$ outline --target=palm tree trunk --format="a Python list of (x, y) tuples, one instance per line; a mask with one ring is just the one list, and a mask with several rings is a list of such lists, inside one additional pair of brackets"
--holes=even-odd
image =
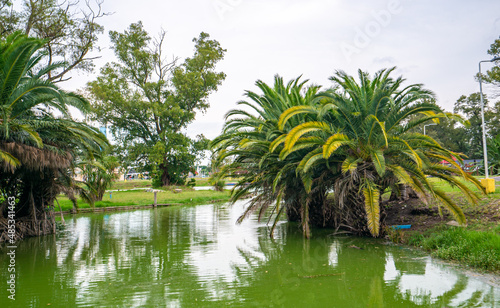
[(34, 232), (38, 235), (40, 235), (40, 229), (38, 225), (36, 208), (33, 195), (32, 185), (30, 185), (29, 201), (31, 209), (31, 214), (33, 221), (33, 226)]

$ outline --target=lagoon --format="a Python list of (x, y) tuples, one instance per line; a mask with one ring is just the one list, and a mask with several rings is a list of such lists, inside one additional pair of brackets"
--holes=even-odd
[[(252, 217), (241, 224), (234, 223), (245, 207), (242, 201), (232, 206), (224, 205), (178, 206), (125, 212), (78, 215), (66, 218), (66, 227), (56, 235), (25, 239), (18, 243), (16, 251), (16, 301), (7, 300), (7, 290), (2, 289), (1, 307), (38, 307), (42, 306), (65, 307), (303, 307), (311, 306), (324, 307), (500, 307), (500, 288), (465, 273), (459, 268), (435, 260), (422, 252), (388, 243), (383, 240), (333, 236), (331, 230), (313, 230), (312, 240), (304, 240), (299, 225), (283, 222), (277, 228), (274, 239), (270, 239), (267, 224)], [(6, 267), (9, 261), (5, 248), (0, 251), (1, 281), (8, 281)]]

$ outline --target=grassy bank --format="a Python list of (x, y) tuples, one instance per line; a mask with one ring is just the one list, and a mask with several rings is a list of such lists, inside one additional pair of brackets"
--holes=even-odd
[[(198, 191), (184, 189), (179, 193), (175, 193), (171, 191), (162, 191), (157, 193), (157, 200), (158, 204), (182, 204), (189, 205), (204, 204), (212, 202), (215, 200), (225, 201), (229, 200), (229, 191), (218, 192), (210, 190)], [(105, 194), (103, 200), (95, 203), (95, 207), (113, 207), (120, 206), (143, 205), (151, 205), (154, 201), (154, 193), (143, 191), (113, 191), (110, 198), (110, 192)], [(73, 206), (70, 200), (64, 196), (59, 196), (57, 199), (63, 211), (71, 210)], [(78, 208), (90, 208), (89, 204), (78, 198)], [(56, 211), (60, 210), (59, 209), (56, 202)]]
[(427, 231), (423, 233), (412, 233), (408, 239), (408, 244), (422, 248), (431, 253), (432, 256), (445, 260), (458, 262), (462, 266), (471, 267), (496, 273), (500, 273), (500, 228), (498, 225), (494, 231), (479, 231), (457, 227), (448, 227), (440, 226)]
[[(124, 190), (128, 189), (141, 188), (152, 187), (152, 180), (129, 180), (127, 181), (117, 181), (113, 182), (111, 187), (108, 189), (115, 190)], [(195, 177), (195, 186), (199, 187), (212, 186), (209, 178)], [(237, 182), (238, 178), (231, 178), (225, 181), (227, 183), (232, 183)], [(189, 178), (187, 182), (190, 180)]]
[[(478, 204), (472, 204), (463, 197), (458, 189), (440, 182), (436, 179), (432, 179), (440, 188), (448, 193), (461, 207), (467, 219), (467, 227), (459, 227), (447, 225), (454, 219), (444, 209), (442, 218), (436, 208), (427, 206), (418, 201), (405, 202), (406, 207), (399, 214), (396, 221), (391, 222), (391, 224), (412, 224), (411, 230), (404, 232), (391, 232), (390, 237), (397, 242), (419, 247), (431, 253), (432, 256), (445, 260), (459, 263), (462, 266), (500, 274), (500, 184), (497, 180), (496, 192), (487, 196), (481, 195)], [(472, 189), (480, 193), (477, 188)]]
[(150, 180), (130, 180), (126, 181), (116, 181), (112, 182), (112, 186), (107, 189), (114, 190), (122, 190), (138, 188), (148, 188), (152, 187), (152, 181)]
[[(117, 181), (113, 182), (111, 187), (108, 189), (115, 190), (124, 190), (128, 189), (152, 187), (152, 181), (150, 180), (128, 180), (126, 181)], [(209, 182), (209, 178), (205, 178), (197, 177), (193, 179), (195, 179), (196, 186), (212, 186)]]

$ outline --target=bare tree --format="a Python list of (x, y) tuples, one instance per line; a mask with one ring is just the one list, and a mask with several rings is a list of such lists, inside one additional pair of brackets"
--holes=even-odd
[(101, 18), (110, 15), (102, 10), (103, 0), (68, 1), (48, 0), (25, 0), (19, 12), (15, 12), (11, 0), (0, 0), (0, 34), (4, 36), (14, 31), (22, 31), (27, 35), (37, 37), (46, 40), (44, 51), (45, 65), (59, 65), (60, 67), (47, 75), (49, 80), (56, 83), (70, 79), (67, 73), (73, 70), (92, 71), (94, 67), (93, 60), (100, 57), (90, 55), (94, 51), (101, 51), (97, 43), (98, 37), (104, 30), (103, 26), (98, 23)]

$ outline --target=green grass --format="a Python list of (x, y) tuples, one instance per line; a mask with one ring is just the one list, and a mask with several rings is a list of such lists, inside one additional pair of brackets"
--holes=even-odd
[[(436, 178), (428, 179), (438, 188), (447, 193), (461, 208), (467, 218), (468, 227), (464, 228), (453, 227), (445, 225), (445, 220), (440, 224), (422, 232), (410, 232), (403, 242), (415, 246), (420, 247), (429, 252), (435, 257), (445, 260), (458, 262), (463, 266), (496, 273), (500, 273), (500, 227), (498, 224), (498, 218), (500, 214), (498, 211), (498, 201), (500, 198), (500, 184), (497, 180), (496, 192), (484, 196), (477, 187), (469, 182), (464, 183), (477, 194), (480, 199), (477, 204), (473, 204), (463, 196), (459, 188), (454, 187), (443, 181)], [(475, 177), (479, 179), (482, 177)]]
[(194, 186), (213, 186), (209, 183), (209, 179), (208, 177), (204, 178), (199, 177), (195, 177), (196, 185)]
[(428, 251), (435, 257), (458, 262), (463, 266), (467, 266), (496, 273), (500, 273), (500, 226), (497, 226), (490, 231), (476, 231), (463, 228), (442, 226), (428, 231), (423, 234), (418, 233), (412, 234), (408, 240), (409, 245), (419, 246)]
[(118, 189), (123, 190), (137, 188), (142, 188), (151, 187), (152, 185), (151, 186), (152, 181), (150, 180), (129, 180), (125, 181), (114, 181), (109, 189), (113, 190), (117, 190)]
[[(220, 200), (225, 201), (229, 200), (229, 191), (218, 192), (210, 190), (202, 191), (195, 191), (183, 189), (182, 193), (174, 193), (170, 191), (157, 192), (157, 202), (160, 204), (168, 204), (172, 203), (189, 205), (202, 204), (210, 202), (214, 200)], [(120, 206), (143, 205), (151, 205), (154, 201), (154, 195), (152, 192), (138, 191), (114, 191), (111, 200), (109, 192), (105, 194), (103, 200), (95, 203), (95, 207), (113, 207)], [(59, 196), (58, 199), (60, 205), (63, 211), (71, 210), (73, 207), (71, 201), (64, 196)], [(90, 208), (89, 204), (85, 203), (80, 199), (78, 199), (78, 204), (79, 208)], [(59, 209), (56, 202), (56, 211)]]
[[(111, 187), (109, 189), (115, 190), (117, 189), (124, 190), (128, 189), (139, 188), (152, 187), (152, 181), (150, 180), (128, 180), (126, 181), (117, 181), (113, 182)], [(209, 182), (209, 178), (207, 178), (195, 177), (196, 185), (197, 186), (212, 186)], [(187, 181), (185, 182), (187, 182), (191, 179), (187, 179)]]

